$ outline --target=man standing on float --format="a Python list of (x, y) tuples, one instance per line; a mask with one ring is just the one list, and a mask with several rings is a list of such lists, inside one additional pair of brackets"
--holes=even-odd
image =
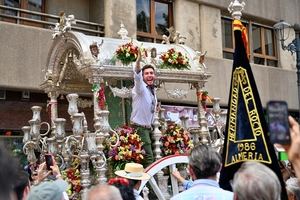
[(154, 113), (156, 109), (157, 104), (157, 100), (154, 89), (155, 73), (155, 68), (151, 65), (146, 65), (141, 68), (141, 54), (140, 49), (138, 55), (136, 62), (136, 65), (134, 70), (134, 86), (132, 90), (132, 104), (131, 123), (133, 128), (135, 128), (143, 143), (143, 147), (146, 154), (145, 153), (143, 164), (145, 168), (154, 162), (154, 158), (152, 148), (151, 136), (153, 119), (154, 119)]

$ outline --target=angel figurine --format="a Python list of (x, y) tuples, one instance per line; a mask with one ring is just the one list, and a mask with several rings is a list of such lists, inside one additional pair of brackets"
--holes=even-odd
[(207, 68), (204, 62), (205, 61), (205, 57), (207, 53), (207, 51), (204, 52), (204, 53), (197, 51), (196, 52), (196, 56), (192, 59), (196, 62), (193, 62), (197, 65), (195, 66), (199, 66), (200, 70), (202, 70), (207, 69)]

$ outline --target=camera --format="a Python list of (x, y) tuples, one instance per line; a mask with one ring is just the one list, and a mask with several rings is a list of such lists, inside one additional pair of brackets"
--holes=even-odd
[(50, 166), (53, 166), (53, 158), (51, 154), (46, 154), (45, 157), (46, 166), (47, 170), (52, 170)]
[(289, 144), (290, 142), (290, 133), (289, 129), (288, 112), (288, 107), (286, 102), (282, 101), (269, 101), (267, 105), (267, 112), (268, 122), (269, 134), (271, 143), (285, 144)]

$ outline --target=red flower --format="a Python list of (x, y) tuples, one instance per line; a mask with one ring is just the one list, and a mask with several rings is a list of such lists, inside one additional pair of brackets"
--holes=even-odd
[(173, 47), (166, 52), (160, 56), (160, 58), (162, 61), (161, 67), (164, 68), (168, 68), (183, 69), (189, 69), (189, 61), (187, 57), (180, 52), (177, 52)]
[(5, 134), (5, 136), (11, 136), (12, 134), (12, 132), (10, 131), (6, 131)]
[(75, 185), (74, 187), (74, 191), (77, 193), (79, 193), (80, 192), (82, 188), (81, 185)]
[(132, 62), (136, 61), (136, 60), (138, 53), (138, 47), (133, 45), (132, 41), (123, 45), (119, 46), (115, 53), (116, 54), (116, 58), (120, 60), (123, 64), (127, 65), (131, 63)]

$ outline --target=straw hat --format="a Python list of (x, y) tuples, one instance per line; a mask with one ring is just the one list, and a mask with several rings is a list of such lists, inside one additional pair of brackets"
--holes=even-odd
[(147, 180), (151, 178), (149, 174), (145, 173), (144, 170), (143, 166), (141, 164), (133, 163), (127, 163), (125, 166), (124, 170), (115, 171), (115, 174), (118, 176), (123, 177), (128, 179), (137, 180)]

